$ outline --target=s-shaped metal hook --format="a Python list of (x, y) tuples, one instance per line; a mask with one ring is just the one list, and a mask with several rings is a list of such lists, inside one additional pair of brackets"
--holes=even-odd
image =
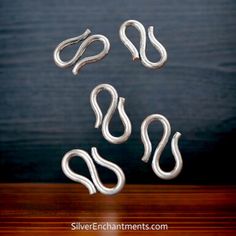
[[(133, 60), (140, 59), (142, 63), (144, 66), (149, 68), (156, 69), (160, 68), (164, 65), (167, 60), (167, 54), (166, 50), (162, 44), (155, 38), (154, 33), (154, 27), (152, 26), (148, 27), (148, 35), (149, 39), (153, 46), (160, 54), (160, 60), (157, 62), (152, 62), (147, 58), (146, 53), (146, 31), (144, 27), (139, 21), (135, 20), (126, 20), (120, 27), (119, 33), (120, 37), (120, 38), (123, 43), (128, 49), (131, 52)], [(138, 51), (134, 45), (128, 38), (126, 35), (126, 28), (131, 26), (135, 27), (139, 32), (140, 34), (140, 44), (139, 53)]]
[[(119, 99), (119, 103), (118, 100), (118, 96), (117, 92), (114, 87), (108, 84), (100, 84), (93, 89), (90, 96), (90, 100), (91, 106), (95, 114), (96, 118), (95, 128), (99, 128), (100, 125), (102, 125), (102, 133), (105, 139), (110, 142), (114, 144), (119, 144), (125, 142), (129, 137), (132, 131), (132, 128), (131, 123), (124, 109), (125, 98), (121, 97)], [(117, 107), (118, 109), (119, 115), (123, 124), (124, 128), (124, 132), (122, 136), (116, 137), (112, 135), (111, 134), (109, 130), (109, 124), (114, 113)], [(108, 110), (104, 118), (100, 108), (97, 102), (97, 95), (103, 90), (107, 90), (111, 95), (111, 102)]]
[[(112, 195), (118, 193), (123, 187), (125, 183), (125, 176), (121, 168), (117, 165), (111, 162), (104, 159), (98, 154), (97, 149), (98, 148), (92, 147), (91, 152), (93, 159), (90, 156), (88, 153), (80, 149), (75, 149), (70, 151), (65, 154), (62, 160), (61, 166), (64, 173), (68, 178), (76, 182), (78, 182), (82, 184), (86, 187), (88, 188), (90, 194), (93, 194), (97, 192), (97, 190), (103, 194), (108, 195)], [(107, 187), (103, 185), (100, 179), (95, 165), (93, 161), (93, 160), (94, 159), (96, 163), (114, 172), (117, 177), (117, 183), (114, 187), (110, 188)], [(72, 171), (69, 165), (70, 160), (75, 157), (81, 157), (86, 163), (90, 173), (92, 180), (92, 181), (87, 178)]]
[(154, 114), (144, 118), (146, 119), (142, 122), (141, 129), (141, 139), (144, 145), (144, 154), (142, 158), (142, 161), (147, 162), (149, 161), (151, 155), (152, 149), (152, 145), (149, 138), (148, 133), (148, 128), (150, 124), (154, 121), (159, 121), (162, 123), (164, 130), (162, 138), (157, 147), (154, 153), (152, 163), (152, 168), (156, 175), (162, 179), (169, 180), (174, 178), (178, 176), (182, 169), (183, 165), (182, 157), (181, 156), (178, 146), (178, 141), (181, 135), (179, 132), (176, 132), (172, 139), (171, 144), (172, 153), (174, 157), (176, 163), (174, 168), (172, 171), (168, 172), (163, 171), (160, 166), (160, 158), (163, 151), (169, 139), (171, 132), (171, 128), (168, 120), (163, 116), (159, 114)]
[[(98, 34), (89, 36), (91, 32), (88, 28), (83, 34), (76, 37), (70, 38), (65, 40), (58, 45), (54, 51), (54, 60), (57, 66), (62, 68), (66, 68), (71, 66), (74, 65), (74, 67), (72, 71), (74, 75), (77, 75), (82, 67), (89, 63), (93, 63), (102, 59), (108, 54), (110, 48), (110, 44), (108, 39), (103, 35)], [(96, 55), (92, 56), (86, 57), (80, 60), (80, 59), (87, 48), (93, 41), (100, 41), (103, 43), (104, 47), (102, 51)], [(79, 48), (72, 59), (67, 61), (63, 61), (60, 56), (61, 51), (68, 46), (78, 43), (83, 40)]]

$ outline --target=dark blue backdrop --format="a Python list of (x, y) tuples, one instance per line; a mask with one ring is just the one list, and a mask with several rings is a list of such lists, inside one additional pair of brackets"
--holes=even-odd
[[(102, 156), (117, 163), (124, 169), (128, 183), (164, 183), (153, 174), (150, 163), (146, 164), (140, 160), (143, 153), (143, 147), (140, 138), (140, 124), (147, 115), (157, 113), (165, 115), (170, 121), (172, 128), (172, 134), (178, 131), (182, 133), (180, 148), (184, 162), (184, 168), (180, 176), (170, 183), (236, 183), (234, 164), (236, 139), (236, 79), (236, 4), (234, 0), (159, 1), (155, 0), (117, 1), (77, 1), (46, 1), (14, 1), (2, 0), (0, 4), (0, 137), (1, 182), (70, 182), (63, 174), (60, 167), (62, 156), (71, 149), (80, 148), (88, 151), (95, 145)], [(120, 95), (126, 98), (126, 110), (133, 124), (133, 133), (128, 142), (121, 145), (113, 145), (104, 140), (99, 130), (94, 129), (95, 118), (89, 102), (89, 95), (92, 89), (100, 83), (110, 83), (115, 87)], [(107, 35), (111, 44), (111, 51), (104, 60), (84, 67), (78, 77), (73, 76), (70, 69), (64, 70), (56, 67), (53, 61), (53, 50), (60, 41), (83, 33), (87, 27), (93, 32)], [(118, 31), (120, 24), (127, 19), (137, 19), (147, 27), (153, 25), (158, 39), (164, 44), (168, 53), (168, 62), (162, 70), (151, 70), (142, 66), (140, 62), (132, 62), (130, 53), (120, 41)], [(153, 124), (150, 128), (150, 135), (154, 146), (160, 140), (162, 133), (161, 124)], [(170, 169), (174, 165), (169, 144), (162, 156), (163, 168)], [(116, 113), (111, 125), (112, 132), (117, 135), (124, 130)], [(74, 169), (83, 174), (89, 174), (85, 165), (80, 159), (73, 161)], [(113, 174), (99, 167), (102, 181), (109, 182), (114, 180)], [(158, 60), (158, 55), (148, 40), (148, 58)], [(103, 94), (99, 99), (105, 112), (110, 101), (108, 94)], [(100, 50), (101, 46), (95, 43), (85, 54), (91, 55)], [(138, 33), (130, 28), (129, 35), (138, 45), (139, 40)], [(67, 50), (65, 57), (70, 58), (74, 53), (77, 46)]]

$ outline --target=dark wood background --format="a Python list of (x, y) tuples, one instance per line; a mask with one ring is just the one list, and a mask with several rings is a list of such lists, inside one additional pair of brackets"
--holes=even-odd
[[(182, 133), (180, 148), (184, 163), (184, 168), (180, 176), (170, 183), (236, 183), (234, 161), (235, 157), (236, 119), (236, 36), (236, 2), (232, 0), (207, 0), (185, 1), (166, 0), (106, 1), (79, 0), (65, 1), (61, 0), (55, 1), (14, 1), (2, 0), (0, 4), (0, 164), (1, 182), (71, 182), (63, 174), (60, 167), (61, 158), (69, 149), (79, 148), (89, 151), (92, 146), (96, 146), (102, 156), (117, 163), (124, 169), (128, 183), (156, 183), (163, 182), (154, 175), (150, 164), (144, 164), (140, 159), (143, 153), (143, 148), (140, 138), (140, 124), (147, 115), (157, 113), (165, 115), (170, 121), (172, 128), (172, 134), (178, 131)], [(111, 83), (117, 90), (119, 95), (126, 98), (126, 110), (133, 124), (133, 132), (128, 142), (121, 145), (112, 145), (104, 140), (99, 130), (94, 129), (95, 116), (90, 106), (89, 97), (91, 90), (100, 83)], [(111, 44), (111, 51), (104, 60), (84, 67), (79, 76), (73, 76), (70, 69), (65, 70), (56, 67), (53, 61), (53, 51), (57, 44), (63, 40), (83, 33), (89, 27), (92, 32), (107, 35)], [(130, 53), (119, 40), (118, 30), (122, 22), (128, 19), (136, 19), (142, 22), (146, 28), (153, 24), (158, 39), (166, 47), (168, 54), (168, 62), (162, 70), (151, 70), (142, 66), (140, 62), (132, 62)], [(162, 133), (161, 124), (153, 124), (149, 131), (154, 146), (160, 140)], [(163, 168), (170, 169), (174, 164), (169, 145), (163, 154), (162, 159)], [(111, 125), (112, 132), (117, 135), (123, 131), (121, 123), (116, 113)], [(74, 169), (83, 174), (89, 174), (85, 165), (81, 160), (73, 160)], [(106, 170), (99, 168), (103, 182), (112, 182), (114, 178), (113, 174)], [(158, 55), (148, 41), (148, 58), (158, 61)], [(110, 101), (108, 94), (103, 94), (99, 99), (105, 112)], [(100, 50), (101, 46), (95, 43), (84, 55), (92, 55)], [(138, 45), (139, 40), (138, 33), (130, 28), (129, 35)], [(78, 45), (65, 51), (65, 58), (71, 58)]]

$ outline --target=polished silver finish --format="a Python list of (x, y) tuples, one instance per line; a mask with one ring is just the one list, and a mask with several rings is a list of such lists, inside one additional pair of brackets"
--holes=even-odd
[[(167, 60), (167, 54), (166, 50), (162, 44), (155, 38), (154, 33), (154, 27), (152, 26), (148, 27), (148, 36), (153, 46), (160, 54), (160, 60), (157, 62), (152, 62), (147, 58), (146, 53), (146, 31), (144, 27), (139, 21), (133, 20), (126, 20), (121, 26), (119, 32), (120, 38), (123, 43), (128, 49), (131, 52), (133, 60), (140, 59), (142, 63), (144, 66), (149, 68), (156, 69), (160, 68), (164, 65)], [(140, 48), (138, 53), (138, 51), (134, 45), (128, 38), (126, 35), (126, 28), (130, 26), (134, 27), (139, 31), (140, 35)]]
[[(54, 51), (54, 60), (57, 66), (61, 67), (62, 68), (66, 68), (71, 66), (74, 65), (74, 67), (72, 71), (74, 75), (77, 75), (82, 67), (85, 65), (89, 63), (93, 63), (102, 59), (108, 54), (110, 48), (110, 44), (108, 39), (105, 36), (97, 34), (98, 35), (94, 35), (88, 36), (92, 33), (91, 32), (88, 28), (82, 35), (72, 38), (67, 39), (62, 42), (58, 45)], [(102, 51), (96, 55), (92, 56), (86, 57), (80, 60), (81, 57), (85, 51), (88, 46), (95, 41), (100, 41), (103, 43), (104, 47)], [(68, 46), (75, 44), (81, 42), (79, 41), (83, 41), (72, 59), (67, 61), (63, 61), (60, 56), (61, 51)]]
[[(97, 192), (97, 190), (103, 194), (108, 195), (112, 195), (117, 193), (121, 191), (124, 186), (125, 182), (125, 176), (121, 168), (117, 165), (111, 162), (104, 159), (98, 154), (97, 149), (96, 147), (92, 147), (91, 152), (93, 159), (92, 159), (88, 153), (80, 149), (75, 149), (70, 151), (65, 154), (62, 160), (61, 166), (64, 173), (67, 177), (76, 182), (78, 182), (82, 184), (86, 187), (88, 188), (90, 194), (93, 194)], [(98, 164), (114, 172), (117, 177), (117, 183), (114, 187), (110, 188), (107, 187), (103, 185), (100, 179), (95, 165), (93, 161), (94, 160)], [(81, 157), (86, 163), (88, 167), (92, 180), (92, 181), (87, 178), (72, 171), (69, 165), (70, 160), (74, 157)]]
[[(99, 128), (102, 124), (102, 133), (105, 139), (110, 142), (114, 144), (119, 144), (125, 142), (129, 137), (132, 131), (132, 128), (131, 123), (124, 109), (125, 98), (121, 97), (120, 97), (118, 102), (118, 95), (116, 90), (111, 85), (107, 84), (101, 84), (97, 86), (96, 86), (91, 93), (90, 98), (90, 100), (91, 106), (95, 114), (96, 118), (95, 128)], [(116, 137), (112, 135), (111, 134), (109, 130), (109, 124), (114, 113), (116, 109), (117, 108), (118, 108), (118, 112), (124, 127), (124, 132), (122, 136)], [(97, 95), (104, 90), (108, 91), (111, 95), (111, 102), (108, 110), (104, 118), (100, 108), (97, 102)]]
[(163, 116), (159, 114), (154, 114), (147, 117), (146, 117), (141, 126), (141, 138), (144, 145), (144, 154), (142, 158), (142, 161), (147, 162), (149, 161), (151, 155), (152, 149), (152, 145), (149, 138), (148, 133), (148, 128), (150, 124), (154, 121), (159, 121), (162, 123), (164, 130), (162, 138), (157, 147), (154, 153), (152, 163), (152, 168), (156, 175), (162, 179), (169, 180), (174, 178), (178, 176), (182, 169), (183, 165), (183, 163), (181, 155), (178, 146), (178, 142), (181, 135), (179, 132), (176, 132), (172, 139), (171, 144), (172, 153), (174, 157), (176, 163), (174, 168), (172, 171), (168, 172), (163, 171), (160, 166), (160, 158), (163, 151), (169, 139), (171, 132), (171, 128), (168, 120)]

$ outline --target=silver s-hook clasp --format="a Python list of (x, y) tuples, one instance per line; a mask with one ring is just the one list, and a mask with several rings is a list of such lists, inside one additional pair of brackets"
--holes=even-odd
[[(64, 173), (68, 178), (76, 182), (78, 182), (84, 185), (88, 189), (90, 194), (93, 194), (97, 192), (97, 190), (103, 194), (108, 195), (112, 195), (117, 193), (121, 191), (121, 190), (124, 186), (125, 182), (125, 176), (121, 168), (117, 165), (111, 162), (104, 159), (98, 154), (97, 149), (98, 148), (92, 147), (91, 152), (93, 159), (90, 156), (88, 153), (80, 149), (75, 149), (70, 151), (65, 154), (62, 160), (61, 166)], [(96, 163), (114, 172), (117, 177), (117, 183), (114, 187), (110, 188), (107, 187), (103, 185), (100, 179), (95, 165), (93, 161), (93, 160), (94, 159)], [(70, 160), (75, 157), (81, 157), (86, 163), (88, 167), (92, 180), (92, 181), (87, 178), (72, 171), (69, 165)]]
[(178, 141), (181, 135), (179, 132), (176, 132), (172, 139), (171, 144), (172, 153), (174, 157), (176, 163), (174, 168), (172, 171), (168, 172), (163, 171), (160, 166), (160, 158), (163, 151), (169, 139), (171, 132), (171, 128), (168, 120), (163, 116), (159, 114), (154, 114), (147, 117), (146, 117), (141, 126), (141, 138), (144, 145), (144, 154), (142, 158), (142, 161), (147, 162), (150, 158), (152, 150), (152, 145), (149, 138), (148, 133), (148, 128), (150, 124), (154, 121), (159, 121), (162, 123), (164, 130), (162, 138), (157, 147), (154, 153), (152, 163), (152, 168), (156, 175), (162, 179), (169, 180), (174, 178), (178, 176), (182, 169), (183, 165), (183, 163), (181, 155), (178, 146)]
[[(66, 68), (71, 66), (74, 65), (74, 67), (72, 71), (74, 75), (77, 75), (82, 67), (89, 63), (93, 63), (102, 59), (108, 54), (110, 48), (110, 44), (108, 39), (103, 35), (98, 35), (100, 34), (88, 36), (92, 33), (91, 32), (88, 28), (82, 35), (64, 40), (64, 41), (59, 44), (54, 51), (54, 60), (57, 66), (62, 68)], [(81, 57), (85, 51), (88, 46), (95, 41), (100, 41), (103, 43), (104, 47), (102, 51), (96, 55), (92, 56), (86, 57), (80, 60)], [(63, 61), (60, 56), (61, 51), (68, 46), (78, 43), (83, 40), (79, 48), (72, 59), (67, 61)]]
[[(108, 84), (100, 84), (93, 89), (90, 95), (90, 100), (91, 106), (95, 114), (96, 118), (95, 128), (99, 128), (101, 124), (102, 126), (102, 133), (105, 139), (110, 142), (114, 144), (119, 144), (125, 142), (129, 137), (131, 133), (132, 129), (131, 123), (124, 109), (125, 98), (121, 97), (119, 97), (119, 102), (118, 100), (118, 96), (117, 92), (114, 87)], [(109, 130), (109, 124), (114, 113), (117, 107), (118, 109), (119, 115), (123, 124), (124, 128), (124, 132), (122, 136), (116, 137), (112, 135), (111, 134)], [(111, 102), (107, 112), (104, 118), (100, 108), (97, 102), (97, 95), (103, 90), (105, 90), (109, 92), (111, 96)]]
[[(160, 60), (157, 62), (152, 62), (147, 58), (146, 53), (146, 31), (144, 27), (139, 21), (133, 20), (126, 20), (120, 27), (120, 28), (119, 32), (120, 38), (123, 43), (128, 49), (131, 52), (133, 60), (140, 59), (142, 63), (144, 66), (149, 68), (156, 69), (160, 68), (164, 65), (167, 60), (167, 54), (166, 50), (162, 44), (155, 38), (154, 33), (154, 27), (152, 26), (148, 27), (148, 35), (149, 39), (153, 46), (160, 54)], [(138, 51), (134, 45), (128, 38), (126, 35), (126, 28), (130, 26), (134, 27), (139, 31), (140, 35), (140, 50), (138, 53)]]

